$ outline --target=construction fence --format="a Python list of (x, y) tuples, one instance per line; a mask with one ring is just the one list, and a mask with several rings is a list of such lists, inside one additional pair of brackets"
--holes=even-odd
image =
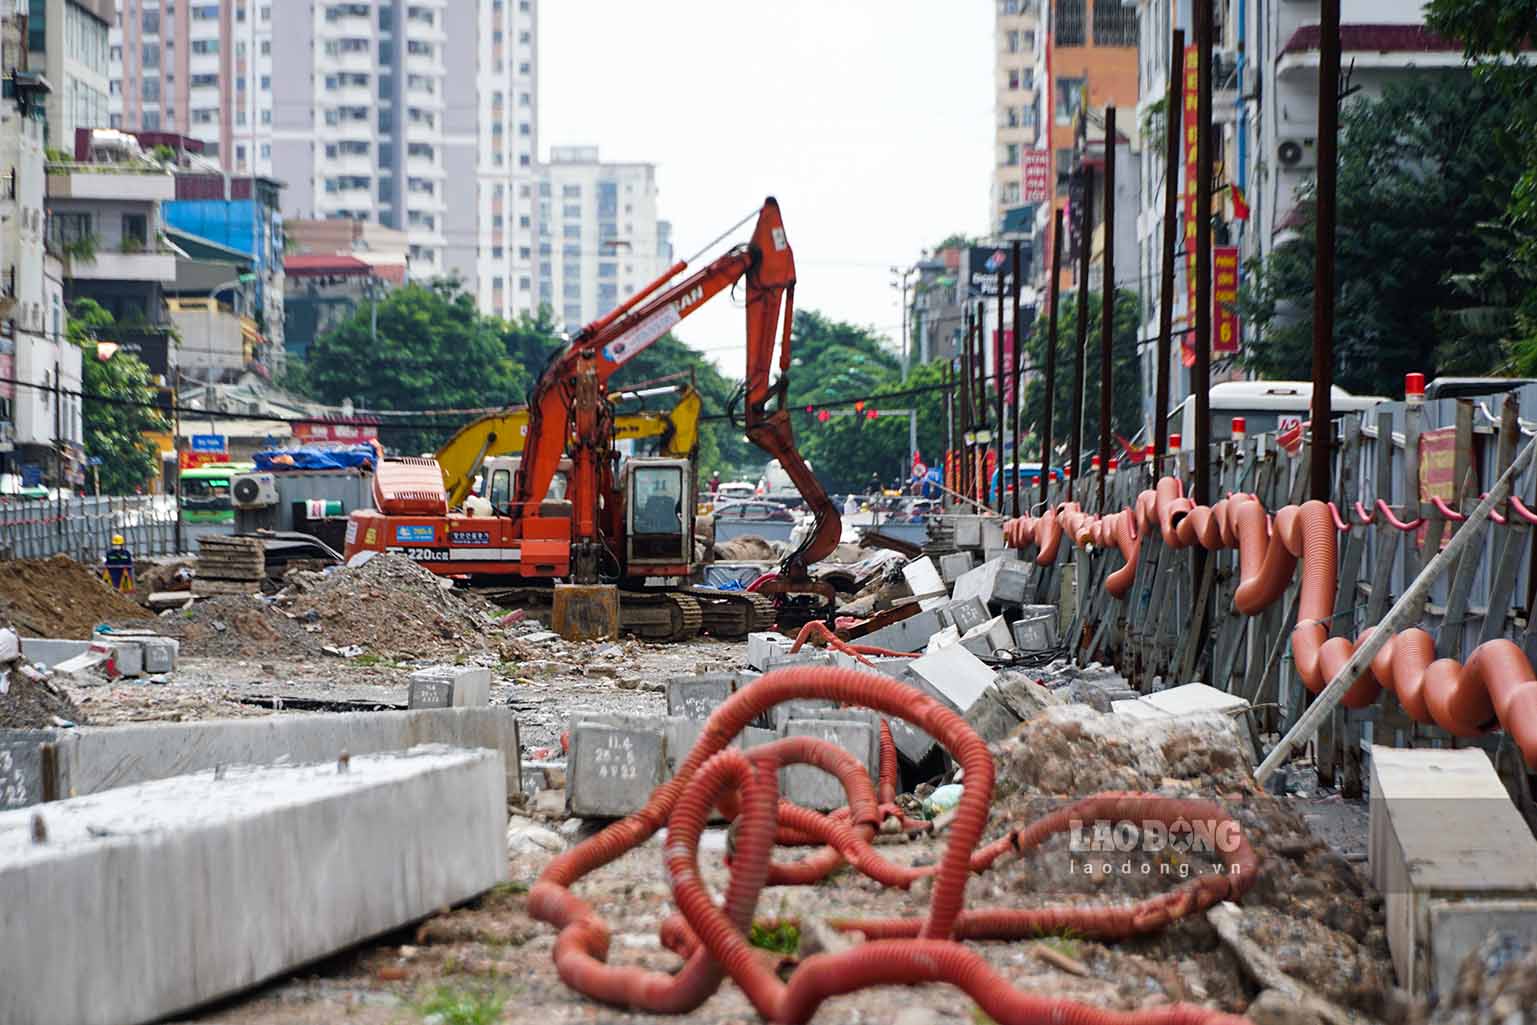
[(87, 564), (100, 563), (114, 535), (122, 535), (128, 547), (138, 558), (178, 554), (178, 506), (174, 495), (75, 497), (40, 500), (0, 498), (0, 558), (44, 558), (63, 554)]

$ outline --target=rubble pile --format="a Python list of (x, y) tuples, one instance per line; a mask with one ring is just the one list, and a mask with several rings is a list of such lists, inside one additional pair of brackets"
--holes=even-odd
[(0, 560), (0, 620), (8, 620), (22, 636), (87, 639), (98, 624), (110, 621), (143, 620), (151, 615), (131, 599), (115, 591), (84, 565), (66, 556), (61, 555), (41, 560)]
[(1509, 934), (1496, 934), (1489, 937), (1461, 966), (1455, 990), (1431, 1019), (1433, 1025), (1509, 1025), (1530, 1020), (1529, 1016), (1537, 1005), (1537, 947)]
[(64, 690), (42, 674), (19, 665), (12, 667), (0, 666), (0, 729), (32, 729), (84, 724), (85, 718)]
[(297, 620), (265, 600), (242, 595), (220, 595), (199, 601), (182, 610), (163, 613), (159, 632), (181, 641), (183, 656), (202, 658), (249, 659), (283, 654), (288, 657), (303, 657), (319, 653), (322, 642), (317, 634), (308, 630)]
[(405, 653), (415, 655), (486, 648), (492, 606), (479, 597), (445, 588), (443, 580), (401, 555), (380, 554), (357, 566), (343, 566), (322, 575), (298, 575), (290, 586), (287, 610), (300, 624), (314, 625), (325, 644), (336, 646), (362, 645), (379, 654)]

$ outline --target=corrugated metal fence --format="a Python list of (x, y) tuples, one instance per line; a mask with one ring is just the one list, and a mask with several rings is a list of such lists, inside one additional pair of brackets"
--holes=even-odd
[(138, 558), (177, 554), (177, 505), (174, 495), (147, 495), (143, 496), (110, 496), (40, 500), (0, 498), (0, 558), (42, 558), (62, 554), (87, 564), (99, 563), (116, 533), (124, 536), (126, 543)]

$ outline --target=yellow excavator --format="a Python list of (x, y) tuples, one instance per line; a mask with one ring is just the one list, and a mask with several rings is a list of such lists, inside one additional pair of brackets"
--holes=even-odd
[[(516, 407), (485, 415), (467, 424), (452, 436), (435, 454), (448, 495), (448, 508), (459, 510), (470, 495), (476, 479), (488, 458), (522, 455), (528, 428), (529, 416), (527, 407)], [(614, 440), (658, 439), (658, 456), (692, 459), (696, 453), (702, 402), (700, 394), (690, 383), (679, 386), (629, 390), (608, 395), (609, 401), (616, 404), (627, 399), (644, 399), (668, 392), (678, 392), (679, 399), (670, 410), (645, 410), (614, 416)]]

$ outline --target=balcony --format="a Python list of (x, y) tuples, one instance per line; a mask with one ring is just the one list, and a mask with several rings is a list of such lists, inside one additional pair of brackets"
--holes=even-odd
[(78, 252), (67, 255), (69, 276), (78, 280), (101, 281), (133, 281), (171, 283), (176, 280), (176, 255), (169, 251), (148, 250), (139, 252), (127, 252), (112, 250), (100, 250), (91, 255)]
[(47, 168), (47, 197), (54, 198), (139, 202), (154, 202), (169, 201), (175, 199), (175, 180), (172, 174), (157, 165), (50, 163)]

